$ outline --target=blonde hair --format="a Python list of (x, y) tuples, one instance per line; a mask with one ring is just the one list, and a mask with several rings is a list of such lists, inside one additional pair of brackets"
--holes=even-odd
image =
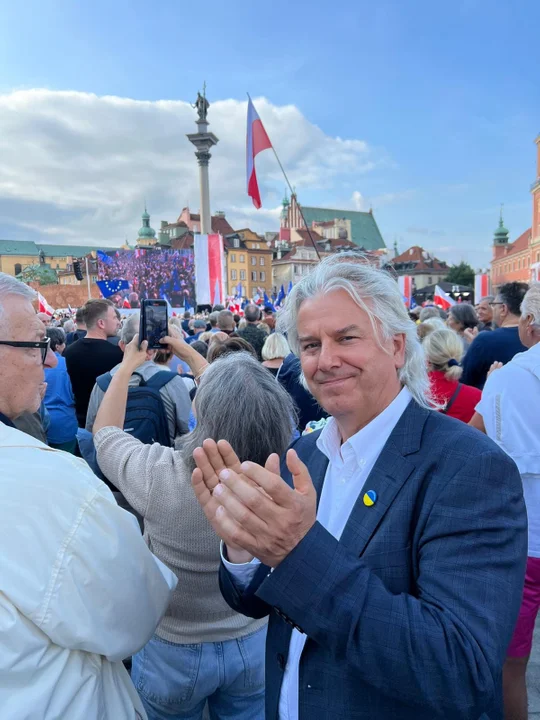
[(204, 342), (208, 344), (215, 333), (213, 333), (210, 331), (204, 331), (198, 338), (198, 340)]
[(269, 335), (266, 339), (262, 349), (262, 357), (264, 361), (272, 360), (286, 357), (291, 352), (287, 340), (283, 334), (276, 332), (276, 333)]
[(461, 366), (455, 364), (449, 365), (452, 360), (458, 363), (462, 360), (464, 350), (462, 341), (459, 335), (450, 329), (441, 329), (432, 332), (424, 339), (423, 346), (426, 358), (434, 370), (443, 371), (447, 380), (454, 381), (459, 380), (462, 374), (462, 370)]
[(270, 327), (270, 326), (263, 322), (260, 322), (257, 326), (257, 327), (268, 335), (269, 335), (271, 330)]

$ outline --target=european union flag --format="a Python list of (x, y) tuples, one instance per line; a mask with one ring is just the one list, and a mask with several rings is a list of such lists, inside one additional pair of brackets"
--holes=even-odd
[(283, 285), (282, 284), (276, 301), (276, 305), (281, 306), (285, 298), (285, 293)]
[(289, 283), (289, 284), (287, 292), (287, 296), (290, 293), (293, 287), (293, 284), (291, 280)]
[(118, 293), (123, 290), (129, 290), (129, 283), (127, 280), (119, 279), (112, 279), (110, 280), (97, 281), (96, 283), (99, 288), (101, 293), (104, 298), (107, 298)]
[(264, 297), (263, 295), (265, 307), (266, 306), (269, 307), (271, 307), (273, 312), (275, 312), (275, 308), (273, 304), (268, 296), (266, 292), (264, 292)]
[(410, 308), (408, 309), (412, 310), (416, 308), (417, 306), (417, 304), (414, 298), (412, 297), (411, 296)]
[(105, 252), (98, 250), (97, 253), (98, 260), (104, 264), (108, 265), (113, 263), (113, 259), (108, 255)]

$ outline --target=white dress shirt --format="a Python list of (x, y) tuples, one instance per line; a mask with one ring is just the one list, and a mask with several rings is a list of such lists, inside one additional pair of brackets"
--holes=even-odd
[[(317, 521), (339, 540), (349, 518), (350, 513), (383, 448), (410, 401), (411, 395), (407, 388), (403, 389), (387, 408), (342, 445), (337, 422), (331, 417), (317, 440), (317, 447), (329, 460), (318, 508)], [(299, 664), (307, 636), (295, 629), (291, 636), (288, 658), (280, 694), (279, 709), (279, 720), (298, 720)], [(233, 576), (235, 584), (241, 589), (246, 588), (256, 572), (259, 563), (257, 559), (245, 564), (236, 564), (228, 562), (221, 553), (224, 565)]]

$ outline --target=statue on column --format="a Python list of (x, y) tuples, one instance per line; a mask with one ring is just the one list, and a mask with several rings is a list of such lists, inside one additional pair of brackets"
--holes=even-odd
[(200, 121), (206, 121), (207, 117), (207, 114), (210, 104), (206, 98), (205, 92), (206, 90), (206, 83), (204, 83), (203, 90), (203, 95), (199, 91), (197, 96), (196, 103), (192, 107), (197, 110)]

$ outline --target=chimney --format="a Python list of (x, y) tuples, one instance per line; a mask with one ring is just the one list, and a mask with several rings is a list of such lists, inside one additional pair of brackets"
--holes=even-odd
[(226, 216), (225, 212), (223, 211), (215, 211), (214, 216), (217, 218), (223, 218), (223, 220)]

